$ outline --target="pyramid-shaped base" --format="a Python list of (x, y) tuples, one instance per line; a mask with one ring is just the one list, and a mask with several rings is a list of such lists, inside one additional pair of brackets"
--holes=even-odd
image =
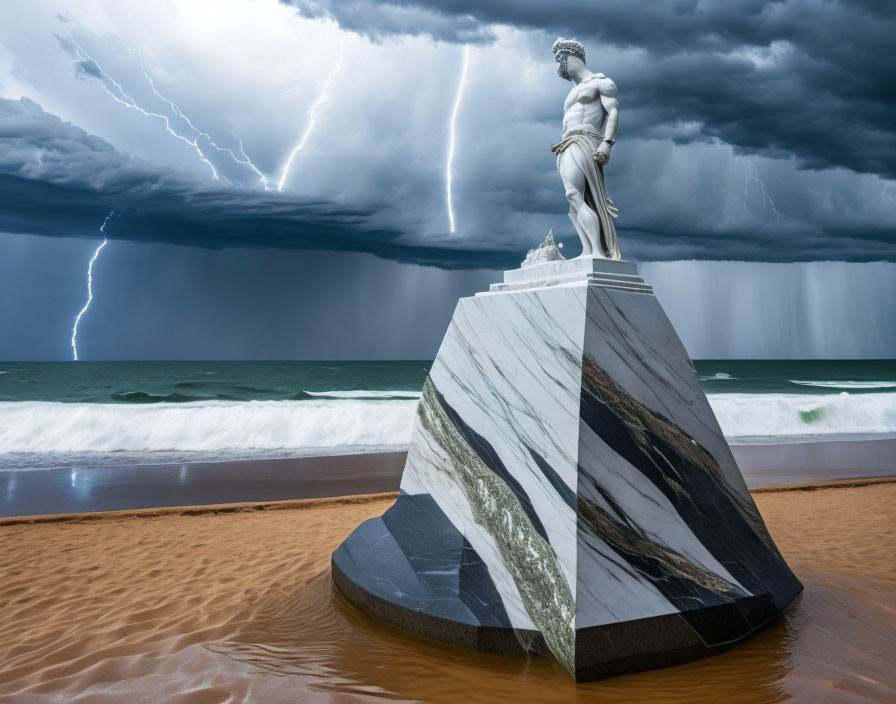
[(729, 648), (775, 618), (802, 589), (770, 539), (703, 393), (692, 364), (660, 306), (631, 263), (580, 259), (542, 264), (508, 274), (491, 292), (460, 301), (423, 390), (399, 499), (384, 515), (361, 524), (333, 555), (332, 572), (340, 592), (372, 615), (412, 632), (487, 653), (550, 653), (579, 681), (693, 660)]

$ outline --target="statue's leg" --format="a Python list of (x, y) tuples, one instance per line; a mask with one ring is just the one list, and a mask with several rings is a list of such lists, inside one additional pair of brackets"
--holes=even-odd
[(602, 256), (599, 245), (600, 224), (596, 213), (585, 203), (584, 194), (588, 186), (587, 180), (583, 172), (576, 163), (571, 151), (577, 147), (573, 146), (562, 154), (558, 166), (559, 171), (565, 187), (565, 194), (571, 206), (570, 216), (582, 242), (583, 249), (582, 256)]
[(580, 238), (582, 249), (580, 256), (593, 256), (593, 249), (590, 240), (584, 235), (578, 222), (575, 206), (571, 206), (568, 215), (573, 224), (576, 231)]

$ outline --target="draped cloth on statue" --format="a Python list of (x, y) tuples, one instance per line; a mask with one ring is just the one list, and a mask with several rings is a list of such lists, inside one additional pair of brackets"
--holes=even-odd
[[(601, 234), (599, 245), (604, 256), (613, 259), (621, 259), (613, 219), (618, 217), (618, 210), (606, 193), (603, 169), (594, 159), (593, 154), (603, 140), (603, 135), (595, 131), (586, 129), (573, 129), (568, 131), (560, 142), (552, 146), (552, 152), (557, 154), (558, 166), (564, 154), (573, 159), (585, 176), (588, 186), (584, 194), (585, 202), (596, 214), (600, 223)], [(570, 217), (577, 229), (579, 228), (574, 207), (570, 207)]]

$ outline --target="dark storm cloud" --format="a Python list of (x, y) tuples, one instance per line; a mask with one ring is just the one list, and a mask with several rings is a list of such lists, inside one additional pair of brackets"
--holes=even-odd
[(396, 241), (403, 232), (377, 223), (377, 213), (319, 200), (304, 200), (288, 194), (204, 187), (182, 173), (124, 155), (105, 141), (45, 112), (27, 97), (20, 101), (0, 100), (0, 231), (51, 236), (97, 236), (98, 227), (110, 210), (121, 210), (124, 216), (111, 221), (105, 230), (110, 237), (136, 241), (163, 242), (213, 248), (232, 247), (275, 247), (295, 249), (346, 250), (367, 252), (398, 261), (437, 265), (446, 268), (509, 264), (516, 258), (502, 253), (408, 245)]
[(440, 8), (431, 8), (422, 3), (379, 2), (375, 0), (347, 0), (343, 2), (312, 2), (305, 0), (285, 0), (284, 4), (296, 6), (303, 16), (310, 18), (334, 17), (343, 28), (366, 36), (376, 41), (380, 41), (392, 35), (423, 35), (442, 41), (466, 43), (487, 43), (495, 39), (492, 30), (471, 15), (445, 12)]
[[(481, 231), (451, 247), (434, 246), (400, 226), (402, 216), (391, 203), (361, 208), (334, 201), (302, 199), (290, 194), (206, 186), (183, 174), (124, 154), (106, 142), (46, 112), (29, 99), (0, 101), (0, 231), (56, 236), (96, 237), (99, 226), (110, 210), (122, 210), (124, 216), (110, 221), (107, 232), (112, 238), (208, 247), (269, 247), (368, 252), (392, 260), (452, 268), (498, 268), (516, 266), (520, 255), (520, 240), (502, 236), (498, 224), (480, 223)], [(695, 193), (687, 185), (664, 174), (650, 141), (641, 143), (646, 157), (633, 152), (614, 173), (622, 194), (644, 192), (640, 186), (649, 170), (650, 179), (663, 187), (651, 197), (658, 202), (647, 208), (631, 207), (623, 229), (628, 257), (636, 259), (704, 258), (791, 261), (807, 258), (863, 260), (894, 259), (896, 234), (891, 226), (849, 214), (862, 204), (836, 203), (837, 218), (817, 217), (811, 224), (782, 216), (771, 227), (754, 225), (746, 230), (711, 207), (714, 194)], [(538, 190), (538, 184), (515, 183), (494, 197), (508, 199), (507, 207)], [(745, 197), (744, 208), (767, 208), (754, 186), (752, 201)], [(563, 198), (539, 204), (563, 215)], [(507, 209), (491, 207), (498, 215)], [(690, 157), (699, 164), (701, 154)]]
[(453, 42), (483, 40), (490, 25), (499, 24), (578, 37), (591, 47), (606, 45), (643, 51), (632, 63), (611, 57), (605, 70), (620, 84), (628, 110), (635, 110), (638, 119), (625, 125), (626, 135), (640, 136), (677, 123), (698, 122), (702, 128), (679, 133), (677, 140), (719, 139), (741, 151), (776, 157), (795, 156), (803, 168), (843, 167), (859, 172), (896, 177), (896, 140), (894, 134), (896, 54), (891, 47), (896, 31), (896, 6), (893, 2), (809, 0), (736, 0), (710, 3), (693, 1), (633, 3), (627, 0), (537, 2), (524, 0), (416, 2), (412, 0), (295, 2), (301, 13), (328, 14), (349, 29), (377, 37), (389, 33), (418, 33)]

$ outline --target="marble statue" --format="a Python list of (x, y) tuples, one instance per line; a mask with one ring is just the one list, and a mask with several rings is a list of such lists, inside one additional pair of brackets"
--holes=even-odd
[(618, 211), (606, 193), (603, 168), (609, 161), (619, 124), (617, 90), (613, 81), (601, 73), (593, 73), (586, 67), (584, 46), (575, 39), (568, 40), (561, 37), (555, 41), (552, 48), (561, 78), (572, 81), (574, 85), (564, 102), (563, 133), (562, 140), (551, 148), (557, 156), (557, 167), (563, 182), (570, 209), (569, 215), (582, 242), (582, 256), (616, 259), (620, 257), (613, 219), (618, 216)]
[(564, 259), (551, 234), (489, 290), (460, 300), (423, 387), (398, 498), (385, 514), (360, 524), (332, 555), (332, 576), (339, 593), (373, 616), (415, 633), (482, 652), (553, 656), (578, 682), (678, 663), (718, 653), (748, 638), (781, 614), (803, 589), (768, 533), (705, 395), (692, 362), (652, 290), (632, 262), (620, 261), (612, 219), (616, 212), (604, 191), (603, 172), (618, 125), (614, 84), (603, 75), (587, 72), (580, 43), (560, 38), (554, 46), (562, 75), (577, 82), (566, 103), (563, 140), (555, 149), (585, 256)]

